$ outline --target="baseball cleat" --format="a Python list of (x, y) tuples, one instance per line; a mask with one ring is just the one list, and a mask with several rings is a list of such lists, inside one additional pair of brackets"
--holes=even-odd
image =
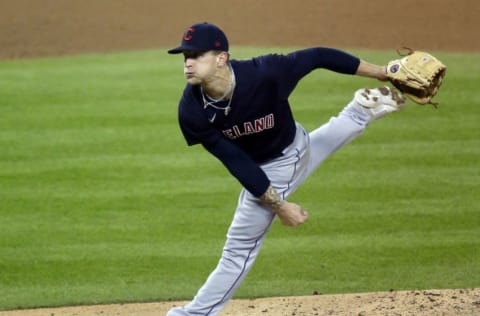
[(354, 99), (364, 113), (366, 113), (374, 120), (381, 118), (390, 113), (398, 111), (405, 106), (405, 98), (398, 90), (387, 86), (371, 89), (366, 88), (355, 91)]

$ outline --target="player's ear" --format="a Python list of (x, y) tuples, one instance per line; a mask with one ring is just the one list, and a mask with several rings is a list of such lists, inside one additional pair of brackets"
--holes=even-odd
[(228, 52), (220, 51), (217, 55), (217, 64), (219, 67), (222, 66), (226, 65), (229, 59), (229, 55)]

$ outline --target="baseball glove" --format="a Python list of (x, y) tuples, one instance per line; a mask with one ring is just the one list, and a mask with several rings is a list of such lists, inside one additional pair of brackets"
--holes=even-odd
[(402, 58), (390, 61), (387, 65), (387, 76), (390, 82), (407, 97), (419, 105), (431, 104), (436, 107), (437, 103), (432, 102), (432, 98), (436, 95), (441, 85), (446, 72), (447, 67), (435, 57), (426, 52), (416, 51), (406, 48), (408, 51), (406, 55), (397, 50), (397, 51)]

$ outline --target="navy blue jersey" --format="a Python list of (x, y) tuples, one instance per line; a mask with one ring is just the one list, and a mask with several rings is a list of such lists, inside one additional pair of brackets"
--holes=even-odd
[[(236, 85), (231, 102), (231, 110), (226, 116), (224, 111), (208, 106), (204, 108), (200, 87), (188, 85), (185, 89), (179, 108), (179, 120), (182, 131), (189, 145), (193, 145), (198, 143), (209, 144), (216, 142), (220, 137), (225, 137), (239, 146), (257, 162), (262, 162), (279, 156), (284, 148), (292, 142), (295, 134), (295, 125), (288, 98), (301, 78), (313, 70), (322, 67), (328, 68), (324, 61), (315, 56), (321, 56), (316, 48), (299, 51), (286, 55), (267, 55), (243, 61), (232, 60), (231, 64), (236, 78)], [(358, 64), (358, 59), (354, 58), (340, 64), (348, 73), (354, 73)], [(217, 104), (220, 107), (226, 107), (228, 100)]]
[[(280, 156), (285, 148), (293, 141), (296, 127), (288, 99), (290, 95), (298, 83), (305, 75), (318, 68), (324, 68), (334, 71), (347, 74), (354, 74), (361, 60), (344, 52), (329, 48), (309, 48), (285, 55), (273, 54), (262, 56), (247, 60), (232, 60), (231, 64), (236, 80), (236, 84), (231, 101), (231, 110), (227, 115), (224, 110), (204, 105), (201, 89), (199, 85), (194, 86), (187, 84), (179, 105), (179, 123), (184, 136), (189, 145), (202, 144), (207, 148), (211, 148), (221, 140), (234, 144), (244, 152), (256, 163), (261, 163)], [(223, 108), (227, 106), (228, 100), (214, 104), (218, 107)], [(221, 150), (215, 155), (225, 163)]]

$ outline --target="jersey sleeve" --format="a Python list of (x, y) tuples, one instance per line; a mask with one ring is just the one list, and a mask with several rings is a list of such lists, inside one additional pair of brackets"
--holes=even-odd
[(355, 74), (360, 63), (360, 59), (344, 51), (332, 48), (322, 47), (316, 47), (293, 52), (286, 56), (291, 59), (293, 64), (292, 71), (296, 76), (302, 76), (302, 77), (314, 69), (322, 68), (339, 73), (352, 75)]
[(204, 146), (211, 154), (218, 158), (235, 178), (241, 183), (243, 187), (255, 196), (258, 197), (265, 193), (270, 183), (270, 181), (264, 171), (240, 148), (226, 139), (221, 137), (215, 144), (205, 145)]
[(262, 66), (270, 79), (276, 81), (281, 98), (287, 98), (302, 78), (314, 70), (319, 69), (325, 69), (339, 73), (352, 75), (356, 73), (360, 62), (359, 58), (341, 50), (323, 47), (316, 47), (295, 51), (286, 55), (276, 54), (266, 55), (256, 59), (256, 63)]

